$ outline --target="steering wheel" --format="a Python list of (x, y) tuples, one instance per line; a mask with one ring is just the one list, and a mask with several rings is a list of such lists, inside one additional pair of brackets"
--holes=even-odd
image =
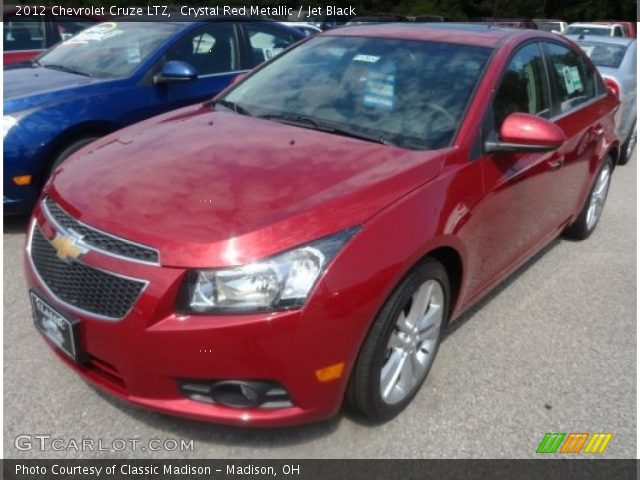
[(438, 104), (433, 102), (429, 102), (425, 104), (427, 108), (431, 109), (441, 115), (445, 117), (451, 124), (451, 126), (455, 127), (457, 123), (457, 119), (449, 112), (445, 108)]

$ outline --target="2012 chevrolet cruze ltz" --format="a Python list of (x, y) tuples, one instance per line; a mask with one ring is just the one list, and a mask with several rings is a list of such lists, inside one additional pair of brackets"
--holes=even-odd
[(56, 169), (35, 209), (27, 238), (25, 262), (35, 323), (59, 357), (89, 381), (134, 404), (177, 415), (230, 424), (272, 426), (317, 421), (335, 415), (343, 403), (357, 414), (378, 422), (394, 417), (413, 399), (431, 368), (445, 327), (556, 236), (588, 237), (600, 219), (619, 148), (613, 119), (618, 103), (586, 56), (572, 42), (552, 34), (478, 26), (425, 27), (420, 25), (388, 24), (337, 29), (304, 41), (251, 73), (210, 102), (167, 113), (112, 134), (80, 150)]

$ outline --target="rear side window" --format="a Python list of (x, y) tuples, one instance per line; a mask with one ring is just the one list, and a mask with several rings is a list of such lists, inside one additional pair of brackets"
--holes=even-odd
[(584, 103), (588, 102), (596, 96), (596, 78), (595, 73), (587, 63), (575, 52), (563, 46), (553, 43), (547, 43), (549, 58), (553, 74), (552, 77), (558, 97), (560, 113), (564, 113), (573, 109)]
[(510, 62), (504, 74), (496, 94), (493, 105), (494, 109), (495, 126), (497, 131), (506, 117), (511, 113), (520, 112), (549, 117), (550, 113), (550, 104), (547, 78), (542, 54), (538, 44), (530, 44), (521, 48), (514, 56)]
[(275, 56), (288, 47), (294, 40), (292, 36), (286, 31), (274, 28), (270, 25), (257, 23), (255, 24), (245, 24), (245, 26), (249, 41), (251, 54), (251, 65), (255, 66)]
[(22, 16), (20, 21), (7, 21), (7, 17), (3, 23), (4, 29), (4, 45), (3, 49), (6, 51), (35, 50), (45, 48), (44, 24), (40, 17), (35, 16), (31, 17)]
[(167, 56), (167, 60), (176, 60), (185, 62), (195, 67), (199, 75), (206, 75), (230, 72), (238, 69), (237, 50), (234, 27), (232, 23), (226, 22), (222, 23), (211, 23), (190, 33), (173, 47)]

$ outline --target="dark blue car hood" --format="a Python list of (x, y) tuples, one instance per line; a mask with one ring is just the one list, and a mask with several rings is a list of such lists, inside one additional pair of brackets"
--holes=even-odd
[(97, 92), (96, 87), (102, 94), (114, 80), (98, 79), (41, 67), (24, 67), (26, 68), (9, 69), (4, 72), (4, 113), (10, 113), (36, 107), (46, 104), (61, 102), (73, 97), (82, 96)]

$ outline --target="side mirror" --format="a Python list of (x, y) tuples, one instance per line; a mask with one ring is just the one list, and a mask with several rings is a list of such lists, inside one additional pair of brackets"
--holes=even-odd
[(185, 62), (179, 61), (169, 61), (164, 64), (161, 72), (154, 76), (154, 83), (158, 84), (162, 83), (179, 82), (194, 80), (198, 75), (197, 70), (191, 65)]
[(498, 141), (489, 141), (485, 142), (485, 153), (502, 152), (544, 152), (556, 150), (566, 141), (566, 136), (562, 130), (556, 125), (548, 120), (534, 115), (522, 113), (513, 113), (504, 120), (500, 129)]

